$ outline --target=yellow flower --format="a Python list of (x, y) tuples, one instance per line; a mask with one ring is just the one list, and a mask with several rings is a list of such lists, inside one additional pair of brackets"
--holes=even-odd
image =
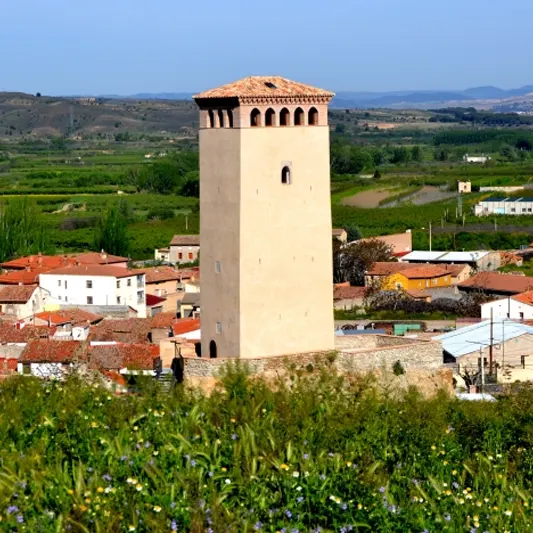
[(235, 418), (231, 418), (231, 422), (234, 423), (236, 422), (236, 419)]
[(142, 484), (138, 483), (136, 486), (136, 490), (139, 491), (141, 491), (143, 487)]
[(436, 446), (434, 445), (432, 445), (431, 448), (432, 450), (436, 450)]
[(104, 492), (104, 488), (100, 486), (100, 487), (97, 488), (97, 492), (99, 493), (103, 493)]
[(90, 498), (86, 498), (85, 501), (88, 505), (89, 504), (91, 503), (91, 499)]
[(288, 470), (288, 468), (289, 468), (287, 464), (284, 463), (279, 467), (284, 470)]
[(221, 470), (222, 472), (226, 472), (227, 470), (227, 468), (226, 467), (222, 467)]
[(353, 466), (352, 465), (352, 462), (348, 461), (347, 463), (346, 461), (346, 466), (349, 467)]
[(497, 511), (499, 509), (498, 506), (493, 506), (492, 510), (493, 509), (495, 511)]
[(460, 498), (462, 499), (459, 499), (459, 504), (461, 504), (461, 505), (465, 503), (464, 499)]
[(360, 511), (363, 507), (361, 503), (360, 502), (357, 506), (357, 507)]
[(98, 426), (98, 424), (97, 423), (93, 421), (91, 424), (92, 429), (93, 428), (97, 428)]
[(452, 470), (452, 475), (456, 475), (457, 474), (457, 470), (453, 469), (455, 470)]
[(159, 506), (154, 506), (153, 509), (154, 512), (158, 513), (163, 509)]
[(81, 506), (80, 504), (80, 510), (83, 512), (87, 511), (87, 507), (86, 506), (82, 504)]
[(70, 489), (67, 491), (69, 495), (71, 495), (75, 492), (71, 489)]

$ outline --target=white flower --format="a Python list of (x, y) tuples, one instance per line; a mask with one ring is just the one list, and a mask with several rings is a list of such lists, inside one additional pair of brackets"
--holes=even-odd
[(302, 491), (302, 487), (301, 486), (297, 486), (299, 487), (296, 487), (297, 492), (298, 491)]
[(231, 482), (232, 481), (228, 478), (225, 479), (225, 484), (230, 484)]
[(135, 526), (131, 525), (130, 525), (128, 529), (128, 531), (132, 532), (135, 531)]
[(504, 514), (508, 516), (511, 516), (512, 515), (512, 511), (510, 510), (506, 510)]
[(143, 487), (142, 484), (138, 483), (136, 486), (136, 490), (139, 491), (141, 491)]
[(292, 474), (293, 477), (298, 478), (300, 474), (299, 473), (298, 471), (294, 471)]
[(154, 512), (158, 513), (163, 509), (159, 506), (154, 506), (153, 509)]

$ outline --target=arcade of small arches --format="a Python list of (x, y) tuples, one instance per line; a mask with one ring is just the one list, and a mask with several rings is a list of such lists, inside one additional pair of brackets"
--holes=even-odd
[[(272, 108), (267, 108), (263, 115), (260, 109), (255, 108), (250, 112), (249, 127), (273, 127), (277, 126), (281, 127), (294, 126), (319, 126), (319, 112), (316, 107), (312, 107), (306, 111), (300, 107), (296, 108), (292, 114), (288, 108), (284, 107), (278, 113)], [(207, 113), (207, 128), (234, 128), (233, 112), (229, 109), (220, 109), (216, 110), (210, 109)]]

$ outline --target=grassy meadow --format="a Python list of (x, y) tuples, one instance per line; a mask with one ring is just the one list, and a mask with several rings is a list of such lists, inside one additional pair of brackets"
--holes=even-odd
[(251, 380), (241, 368), (226, 368), (221, 385), (210, 397), (179, 387), (169, 395), (152, 384), (133, 396), (116, 396), (101, 386), (76, 382), (48, 383), (30, 378), (9, 379), (0, 385), (0, 530), (14, 532), (223, 532), (316, 532), (455, 533), (459, 532), (526, 533), (533, 529), (531, 510), (533, 503), (532, 390), (506, 395), (495, 403), (460, 402), (443, 394), (425, 400), (414, 389), (402, 394), (376, 393), (370, 380), (338, 377), (326, 367), (319, 372), (293, 371), (290, 382), (278, 382), (269, 388), (261, 381)]

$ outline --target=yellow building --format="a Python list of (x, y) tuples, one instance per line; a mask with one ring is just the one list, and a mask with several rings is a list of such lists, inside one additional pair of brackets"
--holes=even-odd
[(430, 288), (447, 287), (451, 285), (453, 273), (445, 268), (438, 265), (426, 264), (428, 265), (420, 265), (397, 262), (377, 262), (365, 276), (365, 286), (372, 287), (384, 290), (421, 290)]
[(450, 286), (452, 278), (451, 273), (440, 267), (435, 265), (429, 265), (427, 266), (418, 266), (394, 273), (385, 279), (383, 288), (387, 290), (411, 290), (444, 287)]
[(201, 324), (202, 352), (205, 356), (246, 358), (334, 350), (334, 322), (331, 302), (332, 262), (332, 238), (328, 109), (333, 93), (278, 77), (253, 76), (197, 95), (195, 100), (200, 109), (200, 235), (202, 259)]

